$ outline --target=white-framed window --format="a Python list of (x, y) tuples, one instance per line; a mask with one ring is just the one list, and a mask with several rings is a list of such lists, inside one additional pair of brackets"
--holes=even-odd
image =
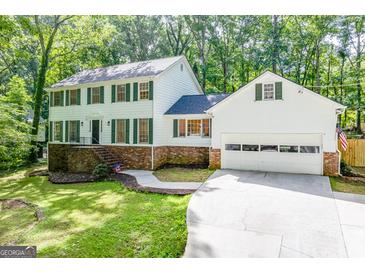
[(185, 137), (186, 135), (186, 121), (185, 119), (181, 119), (179, 120), (178, 121), (178, 137)]
[(139, 132), (138, 137), (139, 143), (143, 143), (141, 144), (148, 143), (149, 141), (149, 119), (145, 118), (141, 118), (143, 119), (139, 119), (139, 125), (138, 130)]
[(201, 121), (200, 119), (198, 120), (187, 120), (187, 136), (201, 136)]
[(274, 92), (275, 87), (274, 83), (265, 83), (267, 84), (263, 84), (263, 96), (264, 100), (274, 100), (275, 98), (275, 94), (274, 96), (275, 90)]
[(92, 98), (91, 102), (92, 104), (96, 104), (100, 103), (101, 100), (99, 99), (101, 98), (100, 91), (100, 87), (93, 87), (91, 90), (91, 100)]
[(63, 104), (62, 99), (63, 101), (62, 91), (57, 91), (59, 92), (53, 92), (53, 106), (63, 106)]
[(78, 136), (77, 125), (78, 121), (70, 121), (68, 122), (69, 128), (68, 130), (69, 134), (69, 141), (72, 142), (78, 142)]
[(54, 131), (53, 141), (57, 141), (62, 142), (63, 136), (62, 123), (64, 122), (60, 121), (56, 121), (54, 122), (54, 126), (53, 133)]
[(126, 84), (120, 84), (122, 85), (117, 85), (116, 90), (117, 94), (116, 97), (116, 101), (119, 102), (125, 102), (126, 100)]
[(70, 99), (69, 97), (70, 102), (69, 100), (69, 105), (77, 105), (77, 89), (73, 89), (75, 90), (71, 90), (69, 91), (69, 95)]
[(127, 132), (126, 127), (126, 120), (124, 119), (117, 119), (116, 122), (116, 139), (115, 137), (116, 143), (126, 143)]
[(141, 82), (143, 83), (139, 83), (139, 99), (142, 100), (148, 100), (149, 98), (149, 83), (147, 82)]
[(204, 138), (210, 138), (211, 136), (211, 120), (209, 119), (178, 119), (173, 121), (176, 122), (177, 120), (177, 130), (176, 132), (176, 127), (174, 125), (174, 137), (193, 137), (198, 136)]

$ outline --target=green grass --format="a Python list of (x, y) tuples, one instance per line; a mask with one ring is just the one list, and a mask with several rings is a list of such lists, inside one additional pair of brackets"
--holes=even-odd
[(350, 193), (361, 194), (365, 195), (365, 183), (363, 182), (346, 180), (346, 179), (339, 177), (330, 177), (330, 181), (331, 185), (333, 191), (343, 192)]
[[(180, 257), (183, 253), (186, 243), (187, 233), (185, 220), (186, 210), (190, 196), (178, 196), (142, 193), (127, 190), (120, 183), (111, 181), (92, 183), (61, 185), (52, 184), (48, 182), (46, 177), (25, 177), (26, 171), (22, 171), (0, 179), (0, 198), (17, 198), (26, 200), (40, 206), (45, 214), (45, 219), (28, 231), (24, 228), (22, 238), (15, 235), (0, 236), (0, 246), (12, 239), (19, 245), (37, 245), (38, 257)], [(9, 220), (9, 226), (15, 228), (20, 220), (22, 213), (12, 215), (13, 222)]]
[(160, 181), (165, 182), (205, 182), (209, 176), (213, 174), (214, 170), (207, 169), (193, 168), (182, 168), (176, 167), (174, 168), (166, 168), (154, 171), (153, 173)]

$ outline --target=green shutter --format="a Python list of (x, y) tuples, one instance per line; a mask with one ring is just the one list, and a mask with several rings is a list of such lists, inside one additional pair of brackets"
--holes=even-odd
[(66, 90), (66, 104), (64, 105), (69, 106), (70, 105), (69, 96), (70, 96), (69, 91), (70, 90)]
[(149, 100), (153, 100), (153, 81), (149, 81)]
[(61, 139), (60, 137), (60, 142), (63, 142), (63, 121), (61, 121), (60, 124), (61, 124), (60, 129), (61, 134), (60, 132)]
[(133, 143), (136, 144), (137, 144), (138, 130), (138, 119), (133, 119)]
[(80, 120), (78, 120), (77, 123), (77, 141), (79, 144), (80, 140)]
[(69, 128), (69, 121), (65, 121), (65, 142), (68, 142), (69, 140), (68, 132)]
[(173, 137), (178, 137), (178, 119), (174, 119), (173, 122)]
[(91, 104), (91, 88), (87, 88), (87, 104)]
[(54, 122), (50, 121), (49, 126), (49, 140), (47, 140), (52, 142), (53, 140), (53, 123)]
[(275, 82), (275, 100), (281, 100), (282, 98), (282, 82)]
[(64, 91), (61, 91), (61, 104), (59, 105), (64, 106)]
[(129, 102), (130, 100), (130, 83), (127, 83), (126, 86), (126, 101)]
[(54, 93), (52, 92), (50, 92), (50, 105), (51, 107), (54, 106), (54, 100), (53, 102)]
[(111, 138), (111, 143), (115, 143), (115, 119), (112, 119), (112, 123)]
[(261, 101), (262, 99), (262, 85), (263, 84), (260, 83), (256, 84), (255, 95), (256, 93), (255, 100), (257, 101)]
[(136, 82), (134, 83), (133, 84), (133, 101), (137, 101), (138, 99), (138, 83)]
[(104, 103), (104, 86), (100, 86), (100, 103)]
[(113, 104), (116, 100), (115, 101), (116, 97), (115, 95), (116, 88), (115, 84), (114, 86), (113, 84), (111, 87), (112, 94), (111, 95), (111, 99), (112, 97), (111, 101)]
[(126, 138), (125, 143), (129, 144), (130, 142), (130, 135), (129, 137), (130, 133), (130, 121), (129, 119), (125, 119), (126, 133)]
[(77, 89), (77, 105), (81, 105), (81, 89)]
[(149, 118), (148, 121), (149, 119), (148, 123), (149, 121), (149, 139), (148, 137), (149, 144), (153, 144), (153, 118)]

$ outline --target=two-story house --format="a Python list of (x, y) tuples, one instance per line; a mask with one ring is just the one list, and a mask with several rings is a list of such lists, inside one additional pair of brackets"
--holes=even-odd
[(102, 146), (104, 150), (116, 156), (124, 168), (155, 169), (166, 164), (205, 164), (215, 168), (224, 168), (301, 173), (318, 174), (338, 174), (339, 154), (337, 147), (336, 123), (338, 114), (344, 110), (343, 106), (271, 72), (265, 72), (230, 96), (226, 94), (210, 95), (204, 94), (185, 56), (181, 56), (119, 65), (84, 71), (59, 82), (48, 89), (50, 101), (49, 122), (49, 170), (91, 171), (100, 160), (96, 147)]

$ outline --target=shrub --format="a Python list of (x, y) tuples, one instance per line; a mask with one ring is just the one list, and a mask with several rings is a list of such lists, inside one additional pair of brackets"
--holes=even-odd
[(93, 176), (94, 176), (99, 179), (101, 179), (105, 178), (110, 174), (111, 170), (106, 164), (102, 163), (97, 165), (96, 165), (93, 171)]
[(340, 167), (340, 171), (342, 175), (347, 176), (354, 176), (354, 174), (350, 166), (343, 160), (341, 160)]

